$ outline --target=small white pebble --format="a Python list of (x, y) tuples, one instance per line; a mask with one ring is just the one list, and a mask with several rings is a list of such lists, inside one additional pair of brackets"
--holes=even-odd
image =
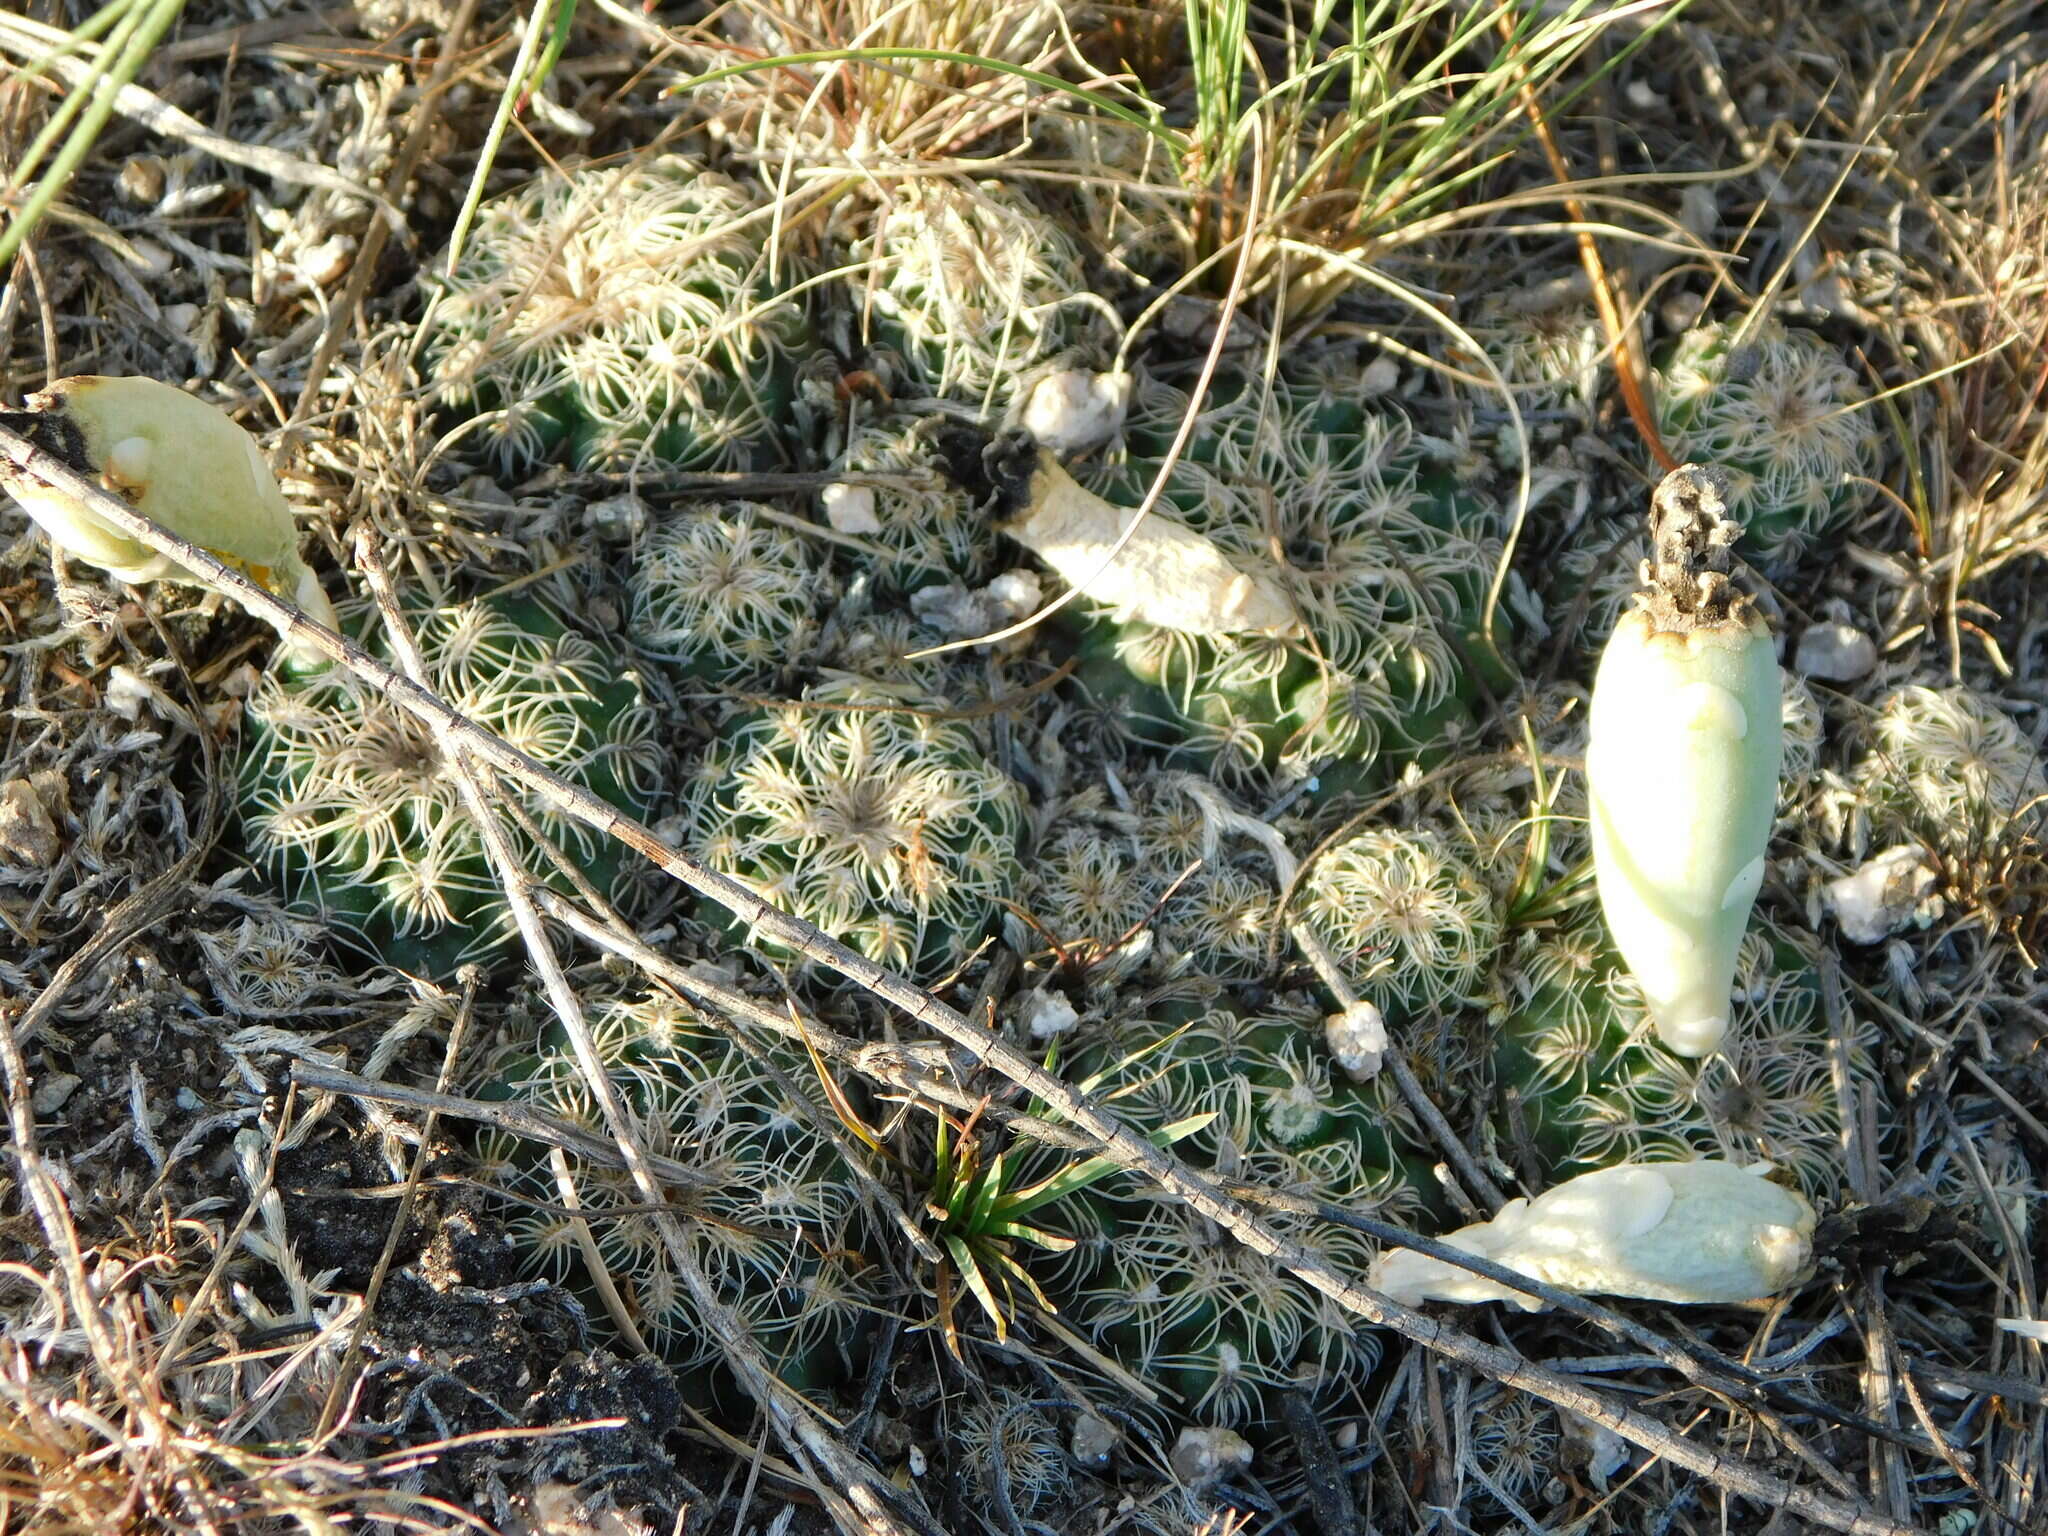
[(1019, 569), (1002, 574), (990, 581), (983, 591), (987, 598), (1007, 616), (1001, 622), (1013, 623), (1035, 612), (1043, 601), (1042, 585), (1035, 572)]
[(1382, 1012), (1370, 1002), (1360, 1001), (1326, 1019), (1325, 1030), (1327, 1043), (1340, 1067), (1353, 1082), (1366, 1082), (1380, 1071), (1388, 1044), (1388, 1037)]
[(337, 234), (318, 244), (299, 252), (293, 263), (294, 272), (308, 287), (324, 290), (340, 280), (347, 272), (356, 247), (353, 237)]
[(16, 778), (0, 786), (0, 861), (20, 868), (46, 868), (55, 862), (61, 847), (58, 831), (48, 809), (27, 778)]
[(884, 530), (875, 510), (876, 498), (872, 487), (842, 483), (825, 486), (819, 496), (828, 524), (839, 532), (855, 535), (879, 534)]
[(129, 158), (123, 165), (117, 179), (117, 189), (126, 201), (144, 205), (153, 205), (161, 199), (165, 191), (167, 176), (165, 163), (158, 157), (151, 155), (138, 155)]
[(132, 264), (144, 277), (161, 278), (171, 273), (176, 260), (168, 249), (154, 241), (138, 238), (131, 240)]
[(1937, 891), (1938, 875), (1924, 848), (1903, 843), (1883, 850), (1851, 873), (1826, 883), (1822, 893), (1845, 938), (1862, 945), (1877, 944), (1910, 926), (1927, 927), (1940, 916), (1944, 904)]
[(31, 1108), (38, 1117), (53, 1114), (63, 1106), (82, 1083), (80, 1075), (67, 1073), (45, 1074), (37, 1080), (31, 1094)]
[(1183, 1486), (1190, 1489), (1200, 1489), (1249, 1469), (1253, 1458), (1252, 1446), (1241, 1436), (1228, 1428), (1184, 1428), (1169, 1456), (1170, 1468)]
[(144, 705), (152, 703), (157, 696), (157, 689), (133, 669), (123, 663), (111, 668), (103, 696), (103, 701), (107, 708), (124, 719), (132, 722), (137, 720)]
[(1082, 1412), (1076, 1419), (1070, 1439), (1070, 1453), (1079, 1464), (1090, 1469), (1100, 1469), (1107, 1466), (1119, 1438), (1116, 1428), (1093, 1412)]
[(649, 509), (644, 499), (628, 491), (587, 504), (583, 514), (583, 526), (598, 538), (621, 542), (629, 541), (643, 534), (649, 519)]
[(1124, 371), (1098, 374), (1082, 370), (1065, 370), (1046, 375), (1036, 382), (1024, 407), (1021, 424), (1039, 444), (1062, 456), (1083, 452), (1112, 440), (1122, 428), (1131, 395), (1133, 377)]
[(1053, 990), (1041, 989), (1026, 995), (1018, 1008), (1018, 1016), (1033, 1041), (1040, 1043), (1071, 1033), (1078, 1026), (1078, 1015), (1072, 1004), (1063, 994)]
[(1811, 625), (1801, 635), (1794, 655), (1794, 668), (1802, 675), (1830, 682), (1853, 682), (1869, 674), (1877, 664), (1877, 649), (1871, 637), (1847, 623), (1822, 622)]
[(1399, 367), (1391, 356), (1381, 355), (1368, 364), (1359, 377), (1357, 391), (1359, 398), (1372, 398), (1389, 393), (1397, 387), (1400, 381)]
[(906, 1458), (907, 1467), (912, 1478), (922, 1478), (927, 1470), (927, 1458), (922, 1448), (913, 1443), (908, 1450)]

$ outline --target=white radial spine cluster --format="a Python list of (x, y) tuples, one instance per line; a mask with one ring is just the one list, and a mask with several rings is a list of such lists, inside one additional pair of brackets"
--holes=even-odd
[(729, 681), (786, 664), (802, 651), (815, 627), (815, 615), (826, 592), (822, 560), (800, 537), (764, 521), (753, 504), (733, 501), (708, 512), (679, 514), (666, 519), (636, 548), (629, 584), (628, 632), (636, 647), (653, 658), (708, 672), (717, 681)]
[(617, 470), (656, 450), (692, 468), (744, 469), (777, 431), (774, 375), (803, 332), (801, 309), (776, 293), (762, 215), (752, 195), (732, 181), (672, 155), (624, 166), (552, 174), (483, 206), (458, 265), (437, 295), (425, 327), (434, 380), (443, 400), (487, 407), (487, 438), (501, 469), (526, 470), (566, 438), (588, 466)]
[(967, 953), (1018, 881), (1016, 850), (1024, 811), (1021, 790), (988, 759), (969, 725), (946, 718), (935, 700), (898, 696), (873, 684), (847, 679), (822, 684), (810, 698), (741, 716), (706, 753), (694, 778), (689, 802), (701, 845), (715, 866), (885, 965), (948, 964)]

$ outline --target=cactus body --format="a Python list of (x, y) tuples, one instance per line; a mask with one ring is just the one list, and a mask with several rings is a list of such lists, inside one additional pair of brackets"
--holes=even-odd
[[(252, 855), (283, 890), (293, 910), (338, 927), (387, 964), (438, 977), (500, 952), (512, 938), (508, 909), (460, 795), (456, 775), (427, 728), (338, 667), (302, 678), (268, 677), (247, 705), (249, 729), (240, 770), (242, 819)], [(665, 776), (654, 720), (636, 679), (619, 660), (530, 600), (497, 599), (412, 615), (432, 686), (457, 710), (598, 795), (639, 816), (657, 809)], [(535, 822), (602, 890), (624, 881), (624, 856), (616, 846), (533, 795), (525, 805)], [(548, 869), (521, 828), (508, 823), (508, 834), (537, 874)], [(360, 636), (373, 621), (358, 609), (343, 619)]]

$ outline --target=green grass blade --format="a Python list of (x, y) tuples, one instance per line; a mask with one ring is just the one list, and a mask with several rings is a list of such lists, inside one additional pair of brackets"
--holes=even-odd
[[(9, 186), (17, 186), (38, 167), (50, 139), (72, 124), (61, 149), (0, 237), (0, 269), (5, 267), (87, 156), (114, 110), (118, 90), (132, 83), (160, 39), (182, 11), (185, 0), (137, 0), (99, 52), (93, 72), (69, 93), (59, 112), (34, 143)], [(95, 23), (114, 9), (110, 6), (92, 18)]]

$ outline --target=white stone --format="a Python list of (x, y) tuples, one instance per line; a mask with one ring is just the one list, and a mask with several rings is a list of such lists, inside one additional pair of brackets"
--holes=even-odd
[(1002, 574), (990, 581), (983, 591), (990, 602), (1002, 611), (1005, 624), (1015, 622), (1029, 616), (1041, 606), (1043, 599), (1042, 585), (1035, 573), (1021, 569)]
[(344, 235), (335, 235), (299, 253), (293, 263), (296, 275), (309, 287), (324, 290), (340, 280), (348, 271), (355, 249), (354, 238)]
[(1042, 989), (1027, 994), (1019, 1005), (1018, 1016), (1033, 1041), (1040, 1043), (1069, 1034), (1077, 1027), (1079, 1017), (1071, 1002), (1060, 992)]
[(1094, 373), (1083, 370), (1066, 370), (1042, 376), (1033, 388), (1023, 409), (1021, 424), (1040, 445), (1061, 456), (1085, 452), (1111, 440), (1120, 432), (1131, 396), (1133, 378), (1126, 372)]
[(610, 540), (627, 541), (638, 537), (645, 529), (649, 520), (649, 508), (644, 499), (634, 493), (626, 492), (593, 502), (586, 506), (582, 518), (584, 527), (596, 536)]
[(111, 668), (103, 694), (103, 702), (107, 708), (124, 719), (132, 722), (137, 720), (143, 707), (153, 702), (158, 691), (134, 669), (122, 663)]
[(54, 819), (28, 778), (15, 778), (0, 786), (0, 861), (22, 868), (46, 868), (54, 863), (62, 847)]
[(82, 1078), (75, 1074), (61, 1072), (42, 1076), (36, 1081), (31, 1094), (31, 1109), (38, 1117), (53, 1114), (63, 1106), (82, 1083)]
[(1098, 1470), (1107, 1466), (1120, 1436), (1115, 1427), (1094, 1413), (1084, 1411), (1077, 1417), (1070, 1439), (1070, 1452), (1076, 1462), (1087, 1468)]
[(1380, 1071), (1388, 1044), (1388, 1037), (1382, 1012), (1370, 1002), (1360, 1001), (1326, 1019), (1325, 1028), (1326, 1038), (1333, 1056), (1342, 1070), (1354, 1082), (1366, 1082)]
[(837, 531), (852, 535), (879, 534), (884, 530), (875, 510), (876, 498), (872, 487), (842, 483), (835, 483), (824, 487), (819, 496), (828, 524)]
[(1253, 1459), (1252, 1446), (1241, 1436), (1228, 1428), (1185, 1428), (1170, 1453), (1169, 1464), (1174, 1474), (1185, 1488), (1199, 1489), (1248, 1469)]
[(1869, 674), (1877, 663), (1877, 649), (1872, 638), (1848, 623), (1820, 622), (1809, 626), (1801, 635), (1794, 654), (1794, 668), (1802, 675), (1830, 682), (1853, 682)]
[(1941, 915), (1944, 904), (1936, 888), (1940, 877), (1926, 851), (1917, 845), (1903, 843), (1881, 851), (1851, 873), (1825, 884), (1822, 893), (1845, 938), (1862, 945), (1877, 944), (1910, 926), (1926, 928)]

